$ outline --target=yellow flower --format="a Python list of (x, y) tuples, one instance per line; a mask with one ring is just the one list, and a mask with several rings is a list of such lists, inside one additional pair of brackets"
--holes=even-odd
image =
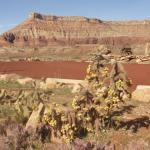
[(90, 121), (92, 119), (89, 117), (84, 118), (88, 121)]
[(88, 65), (87, 69), (86, 73), (87, 71), (87, 74), (89, 74), (91, 70), (91, 65)]

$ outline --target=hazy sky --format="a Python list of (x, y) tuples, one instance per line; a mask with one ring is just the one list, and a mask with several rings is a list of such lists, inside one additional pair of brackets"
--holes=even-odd
[(1, 33), (13, 27), (17, 24), (25, 20), (30, 13), (33, 12), (38, 12), (46, 14), (58, 15), (77, 16), (82, 16), (98, 18), (104, 20), (139, 20), (150, 19), (150, 0), (0, 0), (0, 33)]

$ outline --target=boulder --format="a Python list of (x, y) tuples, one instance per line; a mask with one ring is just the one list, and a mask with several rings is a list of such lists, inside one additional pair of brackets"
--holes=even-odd
[(81, 84), (77, 84), (73, 86), (72, 93), (76, 93), (80, 92), (83, 87)]
[(57, 84), (56, 82), (56, 87), (59, 88), (63, 88), (67, 86), (67, 84), (62, 82), (58, 82)]
[(15, 81), (21, 78), (20, 77), (20, 76), (16, 74), (0, 74), (0, 80), (7, 81)]
[(149, 59), (148, 58), (144, 58), (143, 57), (142, 62), (149, 61)]
[(107, 55), (111, 53), (111, 50), (105, 45), (101, 45), (98, 47), (98, 51), (102, 53), (101, 54)]
[(27, 121), (26, 128), (27, 129), (31, 127), (35, 129), (36, 129), (36, 128), (40, 122), (42, 118), (41, 117), (43, 116), (44, 110), (45, 108), (43, 103), (40, 103), (37, 109), (35, 110), (33, 110), (32, 114), (30, 116), (29, 120)]
[(150, 89), (147, 88), (143, 89), (145, 88), (141, 89), (136, 89), (132, 94), (132, 99), (135, 100), (143, 102), (150, 102)]
[(135, 88), (138, 90), (145, 89), (149, 89), (150, 91), (150, 86), (146, 85), (139, 85)]
[(125, 57), (121, 57), (120, 60), (122, 61), (128, 59)]
[(22, 85), (31, 84), (33, 84), (35, 80), (31, 78), (24, 78), (23, 79), (19, 79), (16, 81)]
[(140, 59), (136, 59), (136, 63), (141, 63), (143, 61)]
[(56, 88), (57, 84), (57, 81), (53, 80), (55, 79), (48, 78), (44, 81), (41, 81), (40, 84), (40, 88), (42, 89), (46, 89), (44, 90), (48, 89), (51, 89)]

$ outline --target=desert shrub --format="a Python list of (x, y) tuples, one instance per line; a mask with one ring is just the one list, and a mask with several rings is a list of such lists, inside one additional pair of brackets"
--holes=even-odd
[(5, 80), (7, 81), (4, 80), (0, 80), (0, 88), (30, 88), (33, 86), (29, 85), (23, 85), (16, 81), (10, 80)]
[(0, 105), (0, 118), (4, 118), (5, 116), (5, 118), (12, 117), (15, 115), (15, 111), (14, 108), (11, 107), (7, 105)]
[(106, 130), (115, 125), (115, 121), (119, 121), (114, 119), (113, 112), (118, 109), (122, 105), (120, 105), (125, 99), (129, 99), (131, 95), (127, 87), (130, 86), (130, 81), (127, 77), (121, 65), (114, 61), (113, 66), (111, 72), (105, 63), (105, 59), (101, 55), (95, 57), (93, 62), (88, 66), (86, 79), (88, 83), (88, 87), (84, 89), (77, 95), (75, 97), (72, 102), (72, 107), (69, 111), (56, 104), (52, 105), (49, 110), (44, 117), (45, 121), (50, 125), (52, 132), (52, 139), (56, 138), (68, 142), (73, 141), (77, 137), (83, 136), (88, 133), (98, 134), (102, 130)]
[(30, 89), (32, 90), (26, 89), (1, 89), (0, 92), (0, 117), (1, 119), (10, 118), (16, 121), (16, 122), (26, 124), (26, 123), (30, 116), (33, 110), (36, 110), (39, 104), (40, 103), (44, 103), (44, 102), (49, 100), (50, 99), (51, 91), (46, 91), (35, 89)]
[(71, 95), (72, 93), (71, 94), (71, 89), (66, 87), (62, 87), (64, 88), (59, 88), (53, 89), (53, 92), (58, 95)]

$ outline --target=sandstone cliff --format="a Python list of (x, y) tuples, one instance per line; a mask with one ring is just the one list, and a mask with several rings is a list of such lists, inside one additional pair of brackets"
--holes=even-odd
[(93, 44), (97, 45), (98, 44), (105, 44), (113, 47), (113, 49), (117, 49), (121, 47), (129, 46), (133, 47), (138, 44), (140, 47), (139, 51), (142, 52), (141, 48), (144, 48), (146, 44), (150, 42), (150, 21), (146, 20), (146, 21), (104, 21), (97, 19), (91, 19), (84, 17), (69, 17), (47, 16), (36, 13), (32, 13), (24, 22), (17, 26), (13, 29), (3, 34), (0, 38), (0, 46), (4, 46), (11, 45), (15, 47), (29, 47), (33, 48), (38, 47), (48, 47), (54, 45), (81, 45), (85, 44), (86, 45)]

